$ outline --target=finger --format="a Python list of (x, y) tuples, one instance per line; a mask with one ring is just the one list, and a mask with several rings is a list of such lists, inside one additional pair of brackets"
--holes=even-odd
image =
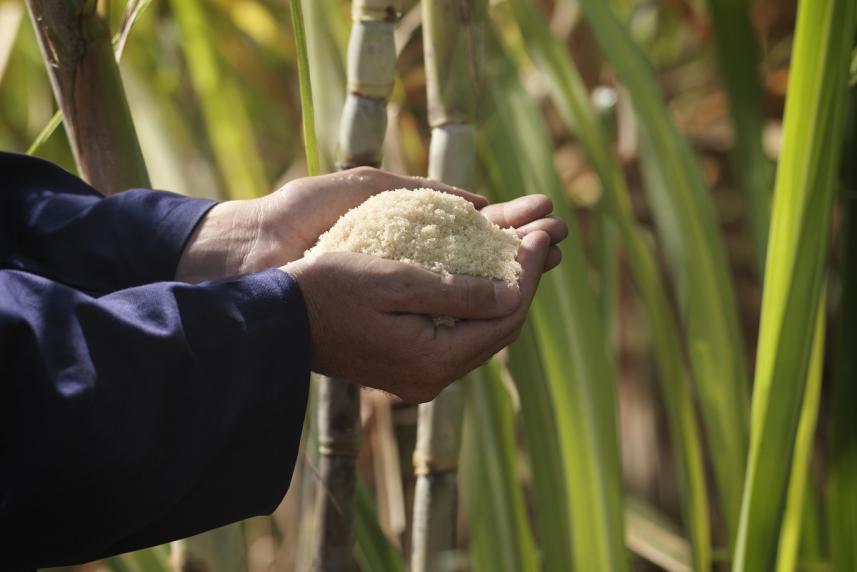
[(522, 268), (519, 282), (521, 293), (521, 304), (515, 313), (525, 315), (534, 296), (545, 265), (551, 243), (549, 235), (543, 231), (534, 231), (522, 239), (517, 259)]
[(522, 226), (517, 229), (518, 236), (522, 237), (536, 230), (540, 230), (546, 232), (550, 237), (552, 245), (558, 243), (568, 237), (568, 226), (559, 216), (552, 215), (550, 216), (538, 219)]
[(383, 310), (390, 312), (419, 314), (431, 316), (446, 316), (458, 319), (489, 319), (508, 315), (519, 307), (520, 295), (517, 288), (510, 287), (503, 282), (463, 275), (443, 275), (409, 264), (386, 261), (395, 266), (391, 267), (380, 276), (382, 283), (378, 285)]
[(439, 329), (437, 333), (438, 344), (449, 349), (449, 359), (462, 363), (469, 363), (475, 358), (486, 355), (492, 355), (501, 349), (509, 340), (509, 336), (523, 324), (545, 266), (550, 248), (550, 237), (544, 231), (535, 231), (523, 238), (519, 251), (518, 260), (522, 267), (520, 282), (520, 303), (517, 309), (507, 317), (491, 320), (470, 320), (458, 323), (454, 327)]
[(562, 253), (560, 249), (556, 246), (552, 246), (549, 250), (544, 269), (544, 272), (547, 272), (559, 265), (562, 259)]
[(553, 210), (553, 203), (546, 195), (529, 195), (517, 198), (511, 201), (490, 205), (482, 209), (482, 214), (487, 218), (502, 228), (507, 228), (511, 227), (518, 228), (547, 215)]

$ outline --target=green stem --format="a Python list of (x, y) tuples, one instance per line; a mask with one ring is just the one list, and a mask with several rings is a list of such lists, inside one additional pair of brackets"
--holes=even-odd
[(300, 96), (302, 109), (302, 122), (307, 166), (309, 175), (314, 176), (320, 174), (319, 159), (314, 118), (314, 108), (305, 28), (301, 0), (289, 0), (293, 31), (297, 52), (297, 63), (299, 79)]

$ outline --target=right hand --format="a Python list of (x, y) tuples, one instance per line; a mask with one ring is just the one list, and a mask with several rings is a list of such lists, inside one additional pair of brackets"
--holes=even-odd
[[(329, 253), (302, 258), (281, 268), (297, 280), (306, 302), (312, 342), (312, 367), (315, 372), (390, 392), (408, 402), (426, 402), (434, 398), (443, 388), (485, 362), (498, 351), (516, 339), (526, 319), (528, 309), (546, 264), (552, 237), (542, 229), (524, 235), (517, 258), (522, 267), (518, 290), (484, 279), (458, 275), (443, 276), (410, 264), (355, 253)], [(450, 316), (460, 320), (453, 327), (435, 326), (430, 316)]]

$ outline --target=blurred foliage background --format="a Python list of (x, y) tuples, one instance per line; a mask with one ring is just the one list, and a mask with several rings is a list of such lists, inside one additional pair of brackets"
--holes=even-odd
[[(849, 64), (854, 79), (854, 0), (731, 0), (492, 0), (483, 27), (477, 190), (499, 201), (528, 192), (548, 193), (573, 227), (563, 269), (544, 284), (522, 339), (467, 381), (464, 443), (461, 457), (458, 547), (442, 558), (444, 570), (857, 569), (857, 436), (852, 412), (857, 374), (849, 349), (855, 321), (852, 211), (855, 188), (853, 149), (855, 131), (846, 94)], [(287, 0), (160, 0), (130, 3), (134, 17), (128, 20), (124, 0), (109, 1), (110, 30), (125, 38), (119, 70), (153, 188), (219, 199), (257, 197), (305, 173), (296, 53)], [(416, 408), (364, 391), (354, 567), (365, 570), (405, 569), (411, 543)], [(221, 570), (304, 570), (311, 567), (318, 480), (314, 405), (310, 405), (302, 452), (288, 495), (272, 517), (252, 519), (207, 541)], [(27, 152), (58, 109), (25, 3), (0, 1), (0, 149)], [(429, 140), (419, 5), (405, 0), (396, 30), (397, 76), (389, 106), (383, 168), (425, 176)], [(346, 90), (344, 65), (350, 25), (350, 4), (343, 0), (303, 0), (322, 170), (333, 170), (338, 124)], [(153, 571), (171, 569), (182, 546), (160, 547), (74, 568), (78, 570)], [(63, 124), (32, 151), (74, 172), (76, 168)], [(801, 93), (793, 127), (784, 122), (787, 93)], [(794, 35), (800, 9), (806, 32), (801, 54)], [(763, 288), (772, 308), (762, 319)]]

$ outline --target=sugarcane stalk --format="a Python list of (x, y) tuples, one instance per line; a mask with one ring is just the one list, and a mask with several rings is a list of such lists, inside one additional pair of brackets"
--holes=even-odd
[(342, 380), (323, 377), (319, 385), (319, 473), (321, 481), (321, 489), (317, 495), (317, 532), (313, 563), (313, 570), (324, 572), (346, 571), (351, 569), (354, 536), (353, 525), (355, 505), (356, 459), (359, 449), (360, 421), (360, 403), (359, 388), (355, 385)]
[(110, 35), (105, 15), (108, 3), (103, 0), (73, 0), (58, 2), (43, 0), (27, 0), (27, 4), (49, 75), (55, 96), (63, 115), (66, 130), (81, 177), (102, 193), (111, 194), (128, 188), (149, 186), (149, 179), (114, 56)]
[[(463, 188), (473, 189), (475, 181), (475, 128), (479, 55), (479, 37), (478, 24), (484, 9), (481, 0), (423, 0), (422, 7), (424, 48), (429, 122), (431, 129), (431, 140), (429, 154), (429, 177)], [(444, 556), (455, 547), (456, 534), (458, 457), (460, 448), (463, 405), (463, 393), (459, 381), (446, 388), (434, 401), (419, 406), (417, 441), (413, 459), (416, 478), (411, 564), (411, 572), (422, 572), (441, 569)]]
[[(361, 166), (380, 166), (383, 142), (387, 124), (387, 102), (392, 90), (395, 66), (394, 26), (399, 16), (399, 0), (355, 0), (352, 5), (353, 24), (348, 49), (347, 76), (347, 92), (340, 125), (336, 163), (340, 170)], [(317, 497), (318, 530), (314, 553), (313, 570), (331, 572), (351, 570), (354, 535), (353, 525), (355, 510), (355, 461), (359, 450), (360, 394), (356, 385), (338, 379), (322, 378), (319, 388), (319, 469), (322, 489)]]

